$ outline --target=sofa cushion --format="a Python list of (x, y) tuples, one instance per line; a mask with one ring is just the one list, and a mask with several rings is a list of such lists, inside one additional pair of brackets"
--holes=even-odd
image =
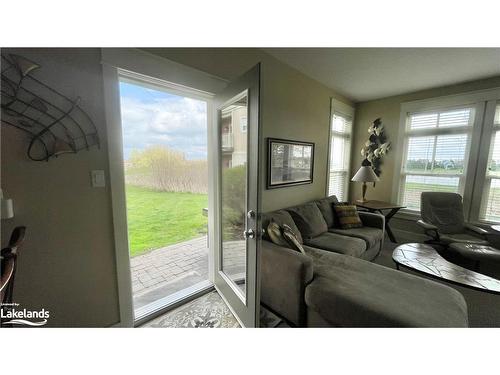
[(328, 227), (322, 214), (317, 205), (313, 201), (305, 204), (287, 209), (287, 210), (291, 215), (298, 228), (300, 231), (303, 238), (313, 238), (318, 236), (328, 231)]
[(333, 326), (356, 327), (468, 327), (467, 306), (462, 295), (452, 288), (433, 281), (351, 257), (345, 257), (331, 253), (324, 262), (329, 260), (331, 264), (315, 267), (315, 279), (306, 289), (305, 299), (308, 309), (312, 309)]
[(338, 205), (338, 204), (334, 206), (335, 213), (338, 218), (341, 229), (359, 228), (363, 226), (363, 224), (357, 212), (357, 209), (355, 205)]
[(329, 232), (338, 234), (352, 237), (359, 238), (365, 241), (368, 249), (374, 246), (380, 241), (382, 240), (383, 236), (383, 230), (378, 228), (370, 227), (364, 227), (359, 228), (345, 229), (329, 228)]
[(367, 249), (365, 241), (357, 238), (341, 235), (334, 233), (325, 232), (319, 236), (311, 239), (305, 239), (304, 243), (308, 246), (333, 252), (339, 253), (356, 257), (360, 257)]
[(336, 196), (329, 196), (331, 197), (324, 198), (317, 201), (315, 201), (315, 203), (318, 207), (323, 216), (324, 219), (329, 229), (330, 228), (334, 226), (336, 221), (333, 206), (334, 203), (338, 203)]
[[(303, 240), (300, 232), (291, 216), (289, 212), (285, 210), (279, 210), (266, 213), (262, 214), (262, 227), (266, 229), (270, 221), (272, 220), (277, 223), (281, 228), (283, 224), (288, 225), (296, 235), (298, 240), (302, 245)], [(270, 240), (269, 236), (266, 231), (263, 236), (265, 240)]]

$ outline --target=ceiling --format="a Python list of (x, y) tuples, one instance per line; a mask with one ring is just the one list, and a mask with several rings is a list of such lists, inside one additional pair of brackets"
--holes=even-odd
[(348, 98), (357, 102), (370, 100), (469, 81), (494, 76), (500, 76), (500, 48), (264, 48), (266, 52), (310, 77), (333, 89)]

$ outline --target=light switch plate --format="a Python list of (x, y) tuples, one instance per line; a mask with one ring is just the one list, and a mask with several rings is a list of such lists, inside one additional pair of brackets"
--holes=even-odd
[(105, 175), (104, 170), (92, 170), (91, 173), (91, 179), (92, 187), (105, 187)]

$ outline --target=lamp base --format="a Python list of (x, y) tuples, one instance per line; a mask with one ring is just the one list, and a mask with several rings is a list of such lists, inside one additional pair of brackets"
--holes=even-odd
[(358, 199), (357, 198), (356, 203), (365, 203), (369, 201), (368, 199)]

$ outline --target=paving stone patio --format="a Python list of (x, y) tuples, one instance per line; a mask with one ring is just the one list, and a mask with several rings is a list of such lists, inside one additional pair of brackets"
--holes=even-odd
[[(134, 308), (138, 309), (156, 300), (197, 284), (208, 279), (208, 259), (207, 236), (157, 249), (135, 257), (131, 258), (131, 267)], [(224, 250), (224, 268), (229, 275), (237, 275), (245, 272), (245, 249), (243, 240), (225, 243)]]

